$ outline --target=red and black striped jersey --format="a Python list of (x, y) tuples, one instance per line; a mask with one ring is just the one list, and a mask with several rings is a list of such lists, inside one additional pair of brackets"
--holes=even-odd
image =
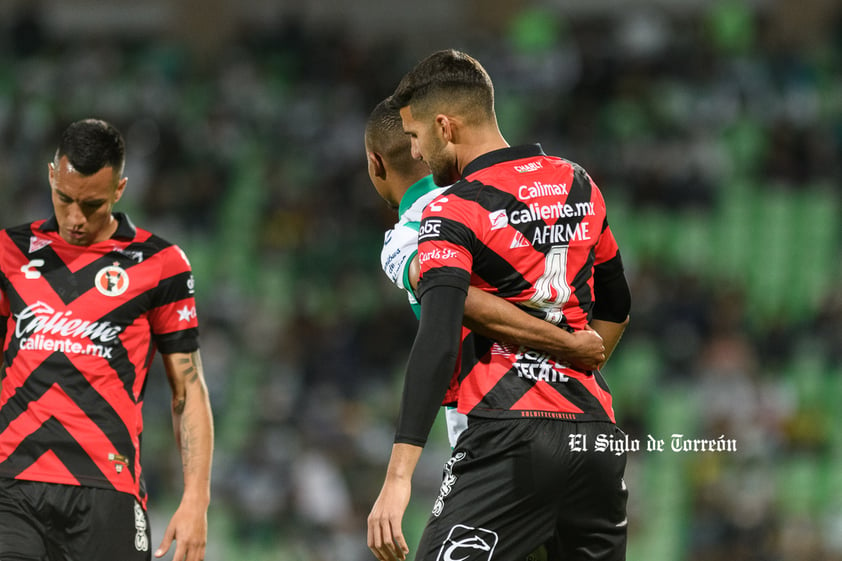
[(87, 246), (67, 244), (58, 233), (55, 217), (0, 231), (0, 334), (4, 334), (4, 374), (0, 396), (0, 477), (106, 488), (133, 494), (145, 506), (146, 494), (140, 467), (140, 447), (143, 428), (142, 407), (148, 371), (156, 350), (162, 353), (192, 352), (198, 349), (198, 328), (191, 266), (180, 248), (132, 224), (127, 215), (116, 213), (119, 224), (113, 238)]
[[(601, 192), (583, 168), (564, 159), (547, 156), (538, 144), (503, 149), (485, 154), (465, 167), (463, 179), (426, 207), (419, 233), (419, 258), (422, 270), (419, 295), (440, 284), (464, 288), (471, 284), (509, 300), (526, 311), (569, 330), (583, 329), (590, 319), (594, 304), (593, 267), (619, 257), (619, 249), (607, 221), (605, 203)], [(492, 341), (474, 334), (464, 341), (458, 411), (474, 416), (493, 417), (538, 417), (574, 420), (614, 420), (611, 394), (599, 372), (582, 372), (553, 359), (549, 354)]]

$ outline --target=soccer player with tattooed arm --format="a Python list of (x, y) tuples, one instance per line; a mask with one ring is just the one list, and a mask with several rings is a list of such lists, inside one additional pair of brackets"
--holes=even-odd
[[(605, 204), (598, 187), (579, 165), (544, 153), (539, 145), (508, 146), (497, 125), (492, 81), (480, 63), (464, 53), (448, 49), (427, 57), (402, 79), (389, 103), (399, 111), (414, 156), (427, 163), (437, 186), (453, 185), (427, 205), (418, 231), (420, 323), (408, 363), (396, 435), (383, 486), (368, 518), (368, 545), (380, 560), (405, 559), (408, 549), (400, 526), (410, 496), (411, 478), (442, 399), (447, 392), (460, 349), (462, 322), (471, 285), (502, 298), (572, 333), (597, 325), (609, 356), (628, 323), (630, 296), (617, 243), (608, 225)], [(571, 364), (548, 353), (520, 347), (488, 337), (475, 337), (472, 345), (462, 347), (457, 409), (469, 419), (446, 467), (442, 487), (415, 554), (415, 560), (463, 559), (467, 560), (520, 559), (543, 544), (552, 544), (553, 560), (624, 560), (627, 525), (626, 512), (625, 455), (572, 450), (570, 438), (623, 435), (615, 423), (611, 394), (601, 372)]]
[(201, 561), (205, 556), (213, 442), (212, 415), (200, 357), (193, 274), (182, 249), (133, 224), (127, 215), (112, 211), (126, 189), (124, 139), (117, 129), (103, 120), (89, 119), (74, 122), (64, 131), (48, 171), (54, 216), (0, 231), (0, 335), (3, 341), (2, 386), (0, 390), (0, 558), (4, 561), (150, 561), (152, 554), (146, 488), (141, 470), (142, 409), (149, 368), (156, 352), (160, 352), (172, 394), (173, 428), (183, 467), (183, 494), (154, 555), (163, 558), (175, 541), (174, 561)]

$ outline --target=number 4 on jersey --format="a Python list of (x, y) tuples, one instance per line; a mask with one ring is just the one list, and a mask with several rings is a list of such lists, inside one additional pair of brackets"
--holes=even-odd
[(571, 288), (567, 282), (566, 276), (568, 246), (553, 246), (545, 257), (545, 268), (543, 273), (534, 283), (535, 293), (530, 299), (530, 303), (537, 308), (545, 311), (547, 321), (558, 324), (563, 316), (562, 308), (569, 299), (572, 293)]

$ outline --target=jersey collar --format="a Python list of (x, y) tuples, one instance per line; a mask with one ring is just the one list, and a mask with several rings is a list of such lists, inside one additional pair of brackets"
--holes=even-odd
[[(120, 212), (116, 212), (112, 215), (118, 220), (118, 226), (111, 238), (112, 239), (133, 239), (136, 235), (136, 228), (129, 217), (124, 213)], [(58, 228), (57, 219), (53, 216), (43, 223), (38, 229), (43, 232), (57, 232)]]
[(398, 212), (401, 217), (419, 198), (433, 190), (439, 188), (433, 181), (432, 175), (427, 175), (409, 187), (401, 199)]
[(464, 178), (483, 169), (503, 162), (526, 158), (542, 156), (546, 156), (540, 144), (535, 144), (521, 145), (512, 147), (508, 147), (496, 150), (483, 154), (472, 161), (463, 169), (462, 176)]

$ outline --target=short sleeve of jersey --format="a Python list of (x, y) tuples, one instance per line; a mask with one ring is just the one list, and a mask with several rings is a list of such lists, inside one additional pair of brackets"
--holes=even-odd
[(170, 246), (165, 252), (161, 274), (161, 280), (154, 295), (155, 301), (149, 317), (153, 337), (160, 352), (166, 354), (180, 352), (193, 352), (199, 348), (197, 314), (194, 293), (194, 280), (190, 264), (184, 252), (178, 246)]
[(401, 201), (399, 211), (399, 220), (392, 229), (386, 233), (383, 248), (381, 252), (381, 264), (385, 274), (397, 287), (407, 291), (409, 300), (416, 314), (421, 311), (417, 307), (417, 301), (413, 293), (409, 276), (410, 264), (417, 253), (418, 247), (418, 231), (423, 211), (429, 203), (447, 188), (434, 185), (432, 178), (428, 176), (409, 187)]
[(470, 281), (473, 259), (472, 249), (476, 241), (476, 235), (469, 225), (476, 223), (476, 211), (475, 204), (453, 195), (446, 193), (436, 199), (425, 209), (419, 231), (419, 262), (421, 270), (421, 280), (419, 284), (419, 296), (434, 286), (445, 285), (460, 288), (467, 291)]
[(394, 228), (386, 232), (384, 239), (384, 243), (381, 253), (381, 265), (389, 280), (399, 288), (407, 290), (410, 285), (408, 281), (408, 272), (409, 266), (418, 249), (418, 233), (416, 229), (401, 223), (396, 223)]

